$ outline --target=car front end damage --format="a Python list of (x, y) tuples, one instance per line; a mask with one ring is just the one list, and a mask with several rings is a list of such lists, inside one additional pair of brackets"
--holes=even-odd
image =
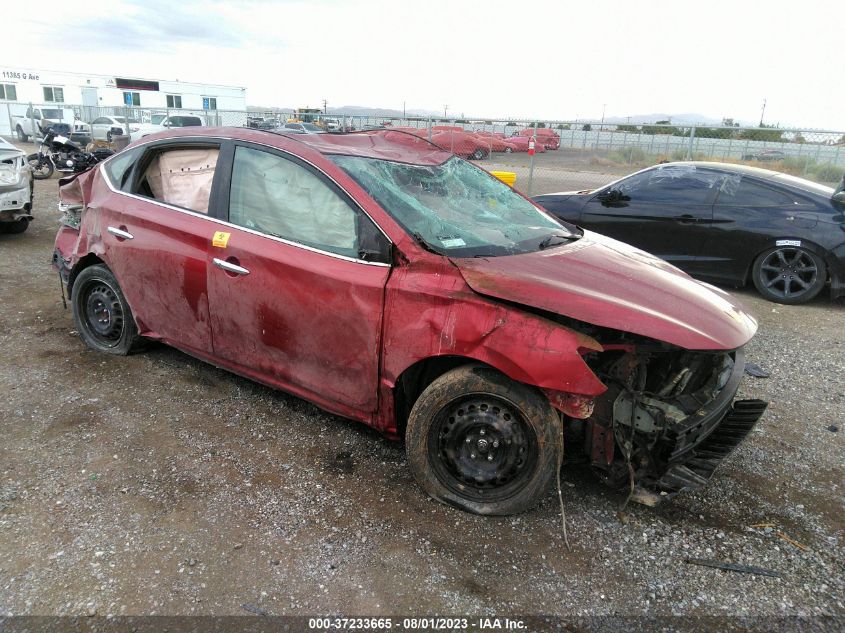
[(10, 146), (8, 150), (0, 145), (0, 223), (17, 223), (23, 221), (30, 221), (32, 217), (33, 182), (31, 172), (26, 161), (26, 154)]
[(768, 403), (758, 400), (734, 400), (745, 370), (744, 350), (722, 351), (692, 351), (619, 333), (613, 342), (602, 343), (603, 351), (586, 354), (585, 360), (608, 388), (606, 392), (595, 399), (593, 409), (585, 420), (570, 419), (566, 425), (569, 444), (605, 483), (615, 488), (628, 488), (634, 501), (651, 506), (682, 491), (701, 487), (710, 479), (718, 465), (750, 432), (765, 410)]

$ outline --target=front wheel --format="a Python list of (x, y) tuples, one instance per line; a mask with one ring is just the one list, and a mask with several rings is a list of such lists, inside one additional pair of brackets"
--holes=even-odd
[(48, 179), (52, 176), (54, 169), (53, 163), (49, 158), (41, 156), (38, 154), (32, 154), (27, 157), (27, 160), (32, 172), (33, 178), (39, 180)]
[(127, 355), (139, 347), (141, 340), (131, 310), (116, 279), (110, 270), (103, 265), (93, 265), (81, 271), (74, 281), (71, 294), (74, 322), (81, 338), (88, 346), (97, 351), (117, 355)]
[(25, 134), (21, 126), (19, 124), (16, 128), (16, 132), (18, 141), (22, 142), (26, 142), (28, 140), (29, 136)]
[(784, 246), (772, 248), (762, 253), (755, 261), (752, 272), (753, 281), (760, 294), (770, 301), (786, 304), (799, 304), (809, 301), (819, 294), (826, 282), (827, 276), (826, 265), (823, 259), (814, 253), (800, 247)]
[(479, 148), (474, 151), (474, 152), (471, 156), (472, 159), (476, 160), (480, 160), (484, 159), (485, 155), (486, 155), (483, 149)]
[(555, 476), (561, 444), (561, 422), (558, 414), (536, 389), (511, 380), (496, 370), (481, 365), (468, 365), (453, 370), (436, 379), (420, 396), (411, 410), (406, 433), (406, 450), (410, 468), (419, 485), (436, 500), (470, 512), (486, 515), (510, 515), (530, 509), (547, 493)]
[(29, 218), (19, 218), (18, 220), (11, 222), (4, 222), (0, 223), (0, 233), (13, 234), (20, 234), (26, 231), (29, 225)]

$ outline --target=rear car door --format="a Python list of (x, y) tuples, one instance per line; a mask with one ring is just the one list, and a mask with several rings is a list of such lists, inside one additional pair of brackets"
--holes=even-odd
[(697, 257), (701, 254), (702, 240), (712, 219), (712, 207), (723, 175), (692, 165), (673, 165), (669, 164), (636, 174), (596, 193), (583, 207), (579, 223), (584, 227), (628, 243), (660, 257), (690, 273), (698, 272)]
[(708, 230), (703, 248), (702, 261), (707, 271), (707, 276), (717, 281), (742, 282), (757, 254), (771, 246), (774, 240), (781, 238), (801, 238), (818, 224), (818, 209), (813, 203), (788, 189), (766, 180), (743, 174), (728, 174), (725, 179), (714, 206), (714, 219)]
[(215, 355), (241, 373), (296, 393), (343, 415), (363, 420), (376, 409), (384, 290), (389, 273), (389, 242), (363, 210), (320, 170), (290, 154), (262, 146), (237, 142), (228, 158), (228, 226), (209, 255), (209, 298)]
[[(175, 346), (203, 355), (209, 355), (212, 350), (208, 308), (207, 273), (206, 267), (212, 236), (217, 228), (211, 194), (221, 142), (213, 139), (192, 140), (170, 139), (132, 149), (116, 156), (103, 166), (110, 174), (109, 185), (114, 193), (99, 211), (101, 237), (104, 248), (104, 259), (117, 278), (134, 314), (141, 334), (162, 339)], [(122, 161), (131, 161), (129, 168), (122, 171)]]

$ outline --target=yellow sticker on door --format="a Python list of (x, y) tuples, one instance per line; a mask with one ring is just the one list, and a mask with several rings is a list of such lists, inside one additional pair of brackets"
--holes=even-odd
[(226, 248), (231, 234), (228, 232), (219, 231), (214, 233), (212, 241), (212, 245), (215, 247)]

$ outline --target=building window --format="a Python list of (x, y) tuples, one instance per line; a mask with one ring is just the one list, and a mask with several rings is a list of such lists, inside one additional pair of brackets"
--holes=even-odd
[(217, 102), (215, 97), (203, 97), (203, 110), (217, 110)]
[(124, 105), (129, 106), (140, 106), (140, 92), (131, 92), (127, 91), (123, 93), (123, 101)]
[(63, 87), (49, 86), (43, 86), (43, 94), (45, 102), (64, 103)]
[(16, 86), (13, 84), (0, 84), (0, 99), (9, 100), (17, 100), (16, 91)]
[(182, 100), (180, 95), (166, 95), (167, 108), (182, 109)]

